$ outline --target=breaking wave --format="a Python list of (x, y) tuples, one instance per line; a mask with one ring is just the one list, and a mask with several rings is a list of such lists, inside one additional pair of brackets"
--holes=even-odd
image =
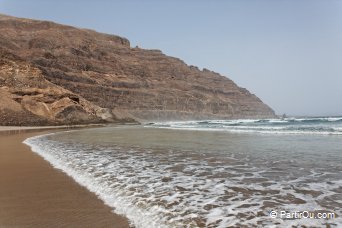
[(277, 134), (306, 134), (329, 135), (342, 135), (342, 117), (322, 117), (320, 118), (296, 118), (274, 119), (251, 119), (229, 120), (217, 120), (195, 121), (183, 121), (150, 123), (145, 127), (150, 127), (174, 129), (212, 131), (225, 131), (239, 133), (254, 133)]

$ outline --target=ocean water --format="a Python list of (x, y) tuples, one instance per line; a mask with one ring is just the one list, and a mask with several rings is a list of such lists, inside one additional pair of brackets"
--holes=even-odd
[(235, 133), (253, 133), (276, 134), (305, 134), (328, 135), (342, 135), (342, 117), (317, 117), (315, 118), (296, 118), (274, 119), (252, 119), (230, 120), (219, 120), (197, 121), (164, 122), (158, 123), (150, 123), (151, 126), (160, 128), (197, 130), (225, 131)]
[[(134, 227), (256, 227), (320, 226), (328, 225), (342, 227), (342, 118), (303, 118), (301, 119), (267, 120), (199, 121), (156, 123), (140, 126), (110, 127), (69, 131), (30, 138), (24, 142), (55, 167), (62, 170), (88, 189), (96, 194), (117, 213), (125, 215)], [(328, 219), (299, 218), (295, 219), (280, 217), (281, 211), (291, 212), (302, 211), (335, 213), (336, 218)], [(271, 211), (278, 212), (276, 219), (270, 216)]]

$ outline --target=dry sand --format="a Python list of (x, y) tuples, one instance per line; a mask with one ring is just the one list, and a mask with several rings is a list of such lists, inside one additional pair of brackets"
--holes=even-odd
[[(111, 208), (107, 206), (92, 193), (85, 188), (79, 185), (71, 178), (59, 170), (55, 169), (47, 162), (37, 155), (32, 152), (29, 147), (21, 143), (27, 138), (36, 135), (51, 132), (51, 130), (41, 130), (38, 132), (24, 132), (20, 129), (20, 134), (18, 128), (12, 128), (11, 131), (0, 131), (0, 227), (129, 227), (127, 219), (111, 212)], [(1, 127), (4, 130), (10, 130)]]

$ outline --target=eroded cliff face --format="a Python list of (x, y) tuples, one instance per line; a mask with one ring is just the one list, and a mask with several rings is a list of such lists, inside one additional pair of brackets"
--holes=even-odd
[[(5, 16), (0, 16), (0, 91), (6, 98), (6, 102), (13, 101), (13, 109), (29, 115), (41, 124), (45, 121), (49, 123), (76, 123), (105, 121), (152, 120), (216, 119), (274, 117), (274, 112), (258, 98), (243, 88), (238, 87), (234, 82), (214, 72), (205, 69), (201, 71), (195, 67), (187, 65), (179, 59), (167, 56), (158, 50), (148, 50), (137, 48), (131, 48), (128, 40), (117, 36), (99, 33), (94, 31), (61, 25), (50, 22), (21, 19)], [(5, 116), (9, 111), (4, 106), (5, 99), (0, 101), (1, 122), (6, 123)], [(24, 125), (26, 120), (19, 123)], [(29, 120), (26, 124), (32, 124)]]
[(0, 120), (2, 125), (39, 125), (62, 124), (75, 124), (101, 122), (105, 122), (105, 117), (98, 114), (104, 109), (91, 103), (80, 96), (50, 82), (45, 79), (41, 71), (37, 68), (15, 56), (0, 49), (0, 114)]

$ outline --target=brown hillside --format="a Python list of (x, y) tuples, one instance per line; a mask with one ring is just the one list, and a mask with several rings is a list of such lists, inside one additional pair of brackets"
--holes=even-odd
[(132, 118), (139, 120), (157, 120), (247, 118), (274, 117), (274, 112), (257, 97), (227, 78), (206, 69), (202, 71), (195, 67), (187, 65), (179, 59), (167, 56), (158, 50), (148, 50), (137, 48), (131, 48), (128, 40), (117, 36), (99, 33), (91, 30), (82, 29), (61, 25), (51, 22), (22, 19), (0, 15), (0, 92), (1, 96), (0, 107), (0, 120), (2, 124), (19, 125), (69, 123), (82, 123), (108, 121), (128, 120)]

